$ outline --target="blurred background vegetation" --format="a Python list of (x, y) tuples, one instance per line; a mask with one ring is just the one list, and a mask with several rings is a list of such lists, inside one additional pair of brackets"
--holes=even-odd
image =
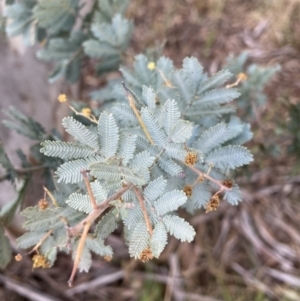
[[(197, 234), (193, 244), (180, 243), (172, 239), (160, 259), (146, 264), (129, 259), (118, 231), (108, 239), (115, 251), (115, 259), (109, 263), (95, 259), (90, 274), (80, 274), (77, 279), (77, 287), (67, 293), (66, 281), (72, 262), (65, 256), (60, 257), (54, 268), (32, 270), (30, 259), (26, 258), (21, 262), (12, 262), (7, 269), (0, 274), (0, 300), (135, 300), (150, 301), (154, 300), (245, 301), (285, 300), (300, 301), (300, 293), (300, 133), (300, 0), (226, 0), (171, 0), (159, 1), (131, 0), (126, 16), (134, 21), (135, 29), (125, 62), (131, 66), (135, 54), (143, 52), (153, 56), (159, 51), (173, 60), (178, 68), (185, 56), (196, 56), (211, 75), (225, 65), (236, 75), (243, 71), (248, 78), (238, 86), (243, 96), (236, 102), (240, 118), (251, 123), (254, 134), (252, 141), (247, 145), (254, 155), (255, 162), (237, 174), (237, 181), (243, 189), (244, 201), (237, 208), (222, 204), (217, 212), (206, 214), (201, 210), (196, 216), (186, 216), (196, 229)], [(2, 83), (5, 99), (0, 99), (1, 109), (12, 102), (18, 108), (24, 108), (29, 113), (28, 106), (40, 106), (35, 113), (46, 128), (60, 124), (59, 114), (64, 115), (66, 111), (57, 113), (58, 107), (52, 103), (47, 114), (56, 118), (40, 117), (47, 105), (47, 98), (56, 98), (59, 91), (67, 93), (74, 99), (89, 103), (92, 107), (96, 105), (89, 97), (90, 92), (104, 85), (108, 78), (98, 78), (87, 64), (79, 84), (69, 85), (63, 81), (56, 83), (50, 92), (45, 93), (46, 102), (41, 104), (33, 88), (22, 86), (22, 93), (28, 95), (24, 98), (16, 96), (13, 101)], [(0, 61), (3, 76), (18, 76), (7, 71), (12, 66), (17, 70), (30, 59), (36, 65), (40, 63), (26, 53), (18, 56), (11, 50), (15, 45), (8, 40), (2, 29)], [(42, 191), (31, 187), (26, 205), (37, 203), (42, 196)], [(13, 146), (18, 142), (16, 136), (9, 136), (3, 131), (0, 139)], [(48, 67), (35, 73), (43, 78), (41, 87), (46, 87)], [(13, 285), (21, 285), (38, 296), (20, 294)], [(12, 65), (4, 64), (4, 56), (12, 59)], [(31, 74), (32, 85), (38, 85), (35, 75)], [(22, 145), (30, 143), (26, 139)], [(19, 86), (12, 87), (21, 91)], [(26, 71), (21, 75), (26, 78)]]

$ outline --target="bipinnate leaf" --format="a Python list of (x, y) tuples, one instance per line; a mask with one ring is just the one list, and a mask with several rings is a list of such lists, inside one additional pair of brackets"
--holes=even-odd
[(103, 157), (99, 156), (94, 156), (96, 157), (91, 157), (84, 159), (79, 159), (63, 163), (57, 170), (55, 173), (59, 177), (58, 179), (58, 183), (62, 182), (67, 183), (77, 183), (83, 180), (81, 172), (83, 170), (87, 170), (90, 164), (95, 162), (99, 162), (103, 161)]
[(150, 240), (150, 246), (152, 253), (152, 254), (155, 258), (159, 258), (159, 257), (161, 253), (164, 249), (167, 243), (167, 232), (164, 224), (162, 223), (164, 222), (161, 222), (157, 223), (153, 231), (153, 233)]
[(97, 204), (99, 204), (105, 200), (107, 199), (107, 193), (105, 189), (101, 183), (97, 180), (90, 183), (93, 194), (96, 199)]
[(191, 136), (192, 135), (193, 127), (192, 123), (188, 121), (180, 120), (172, 129), (170, 133), (170, 137), (173, 142), (178, 143), (183, 143), (187, 141)]
[(119, 138), (119, 130), (113, 115), (112, 114), (105, 111), (100, 115), (100, 117), (98, 123), (98, 133), (100, 140), (101, 150), (101, 154), (107, 158), (109, 158), (113, 157), (116, 153), (118, 148)]
[(167, 135), (169, 136), (171, 135), (171, 131), (178, 122), (179, 122), (180, 116), (181, 115), (177, 104), (175, 100), (167, 100), (161, 109), (161, 114), (160, 118), (161, 124), (162, 124)]
[(242, 192), (240, 190), (238, 185), (236, 184), (235, 183), (231, 189), (232, 190), (225, 191), (224, 195), (224, 199), (229, 203), (232, 205), (236, 205), (240, 202), (242, 201)]
[(48, 140), (41, 143), (42, 148), (39, 150), (47, 156), (56, 157), (67, 160), (74, 159), (85, 158), (90, 156), (95, 155), (95, 153), (94, 149), (88, 146), (80, 145), (70, 142), (54, 141), (50, 141)]
[(86, 247), (91, 251), (96, 254), (104, 257), (105, 256), (112, 257), (113, 255), (113, 251), (111, 247), (109, 246), (104, 245), (104, 244), (103, 240), (96, 239), (88, 236), (86, 240)]
[(135, 170), (137, 170), (141, 168), (146, 169), (150, 167), (151, 167), (155, 160), (155, 157), (150, 155), (149, 151), (145, 150), (141, 152), (140, 152), (134, 156), (130, 163), (131, 167)]
[(106, 239), (111, 233), (117, 229), (119, 220), (115, 211), (113, 210), (111, 210), (103, 216), (100, 220), (96, 226), (95, 233), (97, 235), (97, 239), (102, 240)]
[(195, 233), (196, 235), (194, 228), (187, 222), (183, 219), (177, 216), (173, 215), (167, 215), (163, 217), (163, 222), (168, 232), (176, 238), (182, 241), (183, 242), (188, 241), (186, 242), (190, 242), (194, 239)]
[(67, 132), (73, 136), (75, 140), (76, 140), (84, 145), (90, 146), (91, 148), (95, 150), (99, 149), (99, 147), (98, 138), (96, 134), (92, 132), (85, 126), (83, 124), (76, 120), (72, 117), (65, 117), (63, 120), (62, 124), (65, 128)]
[(144, 220), (141, 220), (136, 226), (133, 230), (130, 238), (129, 247), (129, 252), (130, 256), (136, 259), (138, 259), (143, 250), (147, 249), (149, 245), (150, 235), (148, 231), (147, 232), (147, 227)]
[(199, 62), (197, 58), (193, 57), (186, 57), (183, 61), (183, 70), (186, 75), (189, 79), (192, 84), (193, 88), (193, 91), (197, 91), (197, 89), (203, 77), (203, 68), (201, 64)]
[(129, 134), (127, 135), (122, 135), (120, 141), (120, 146), (118, 152), (118, 157), (121, 157), (122, 159), (122, 163), (125, 165), (127, 165), (130, 160), (133, 159), (135, 150), (136, 148), (136, 141), (137, 137), (138, 136)]
[(74, 209), (85, 213), (88, 214), (93, 211), (93, 209), (91, 201), (88, 195), (84, 195), (74, 192), (76, 193), (72, 193), (68, 198), (66, 202), (70, 207)]
[(125, 181), (128, 183), (132, 183), (136, 185), (143, 185), (146, 183), (146, 179), (143, 176), (143, 174), (139, 174), (138, 171), (134, 171), (127, 167), (114, 165), (108, 165), (104, 163), (94, 163), (89, 165), (89, 169), (91, 170), (91, 174), (100, 180), (111, 181)]
[(166, 187), (167, 183), (167, 181), (161, 176), (156, 179), (148, 183), (147, 187), (144, 190), (144, 195), (147, 200), (151, 202), (152, 202), (162, 195)]
[(211, 127), (202, 134), (200, 138), (196, 141), (195, 146), (198, 149), (204, 154), (206, 154), (212, 150), (213, 149), (220, 146), (228, 140), (229, 140), (231, 136), (227, 126), (226, 124), (222, 122), (212, 127)]
[(216, 73), (209, 78), (200, 85), (197, 92), (198, 95), (212, 88), (215, 88), (220, 86), (224, 84), (226, 81), (230, 79), (232, 75), (229, 71), (224, 69)]
[(179, 190), (172, 190), (174, 191), (167, 192), (154, 203), (154, 206), (158, 214), (162, 216), (163, 215), (171, 211), (175, 211), (176, 210), (186, 202), (187, 198), (184, 192)]
[(157, 120), (147, 107), (143, 107), (141, 110), (141, 116), (150, 135), (156, 145), (162, 146), (166, 144), (167, 140), (167, 138), (164, 132), (160, 127)]
[(44, 231), (40, 231), (42, 232), (27, 232), (22, 235), (23, 236), (18, 237), (16, 241), (18, 248), (25, 249), (32, 247), (38, 243), (43, 237), (47, 233)]
[(142, 88), (142, 99), (145, 104), (151, 109), (155, 109), (156, 105), (156, 94), (154, 90), (150, 87), (143, 85)]
[(207, 156), (205, 160), (206, 162), (211, 163), (216, 167), (222, 169), (228, 169), (226, 168), (234, 169), (241, 166), (248, 164), (253, 160), (253, 156), (252, 155), (248, 149), (242, 146), (236, 145), (233, 146), (229, 145), (230, 146), (221, 147), (214, 150), (210, 152)]
[(222, 88), (218, 88), (220, 89), (214, 89), (207, 92), (203, 94), (199, 97), (194, 100), (194, 105), (197, 105), (203, 107), (209, 107), (222, 104), (227, 103), (239, 97), (241, 95), (240, 94), (237, 90), (232, 88), (230, 89)]

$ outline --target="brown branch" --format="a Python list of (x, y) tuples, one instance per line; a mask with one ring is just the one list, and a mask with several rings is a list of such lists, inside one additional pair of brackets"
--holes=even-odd
[(95, 210), (97, 209), (97, 205), (96, 200), (92, 191), (89, 179), (87, 173), (87, 172), (88, 171), (85, 170), (81, 171), (81, 173), (83, 177), (88, 193), (92, 204), (93, 209)]
[(133, 187), (133, 183), (130, 183), (123, 187), (116, 192), (116, 193), (111, 196), (105, 201), (100, 203), (95, 210), (92, 211), (86, 218), (76, 225), (70, 228), (69, 227), (69, 231), (70, 235), (75, 236), (83, 229), (86, 223), (92, 222), (104, 211), (109, 207), (109, 203), (114, 200), (119, 198), (121, 196), (128, 190)]
[(222, 184), (220, 181), (213, 178), (209, 176), (209, 175), (202, 172), (195, 167), (191, 165), (185, 164), (185, 165), (193, 171), (200, 176), (205, 178), (209, 180), (219, 186), (221, 191), (218, 192), (225, 191), (229, 191), (232, 189), (230, 188), (229, 188)]
[[(105, 201), (100, 204), (95, 206), (94, 210), (82, 221), (78, 224), (73, 227), (67, 229), (68, 236), (76, 236), (83, 228), (83, 232), (80, 238), (76, 253), (76, 255), (71, 275), (68, 281), (69, 288), (71, 287), (78, 267), (84, 246), (90, 227), (99, 215), (103, 212), (109, 207), (109, 203), (114, 200), (117, 199), (129, 189), (134, 186), (131, 183), (123, 187)], [(91, 192), (91, 196), (94, 197), (92, 191)]]
[(54, 230), (52, 229), (48, 231), (40, 240), (35, 246), (28, 254), (30, 254), (37, 250), (45, 241), (52, 233)]
[(152, 145), (154, 145), (154, 143), (151, 136), (150, 135), (140, 115), (140, 114), (135, 105), (134, 97), (133, 96), (123, 81), (122, 84), (122, 85), (125, 91), (127, 98), (129, 102), (130, 106), (135, 114), (147, 138)]
[(133, 188), (140, 204), (144, 217), (146, 224), (148, 232), (152, 235), (153, 231), (152, 225), (149, 218), (147, 211), (145, 206), (144, 199), (139, 190), (135, 185)]
[(84, 226), (84, 229), (79, 242), (77, 249), (73, 267), (71, 275), (68, 281), (69, 288), (70, 287), (72, 287), (74, 278), (79, 264), (84, 247), (87, 236), (92, 223), (91, 222), (87, 222)]

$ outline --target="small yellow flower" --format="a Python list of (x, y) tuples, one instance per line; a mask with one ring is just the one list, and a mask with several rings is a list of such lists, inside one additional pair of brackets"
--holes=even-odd
[(65, 94), (60, 94), (58, 97), (58, 101), (62, 103), (66, 102), (67, 100), (67, 98)]
[(46, 257), (42, 255), (37, 254), (35, 255), (34, 255), (32, 259), (33, 265), (33, 269), (36, 268), (49, 268), (50, 265), (49, 264)]
[(237, 79), (241, 82), (247, 80), (247, 75), (244, 73), (240, 73), (237, 75)]
[(147, 67), (149, 70), (153, 70), (157, 67), (156, 66), (154, 62), (149, 62), (147, 66)]
[(81, 111), (81, 112), (84, 116), (89, 117), (91, 114), (91, 109), (87, 108), (83, 108)]

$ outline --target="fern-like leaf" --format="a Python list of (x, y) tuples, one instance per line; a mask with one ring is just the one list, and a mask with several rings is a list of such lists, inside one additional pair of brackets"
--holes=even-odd
[(232, 205), (236, 205), (240, 202), (242, 201), (242, 194), (240, 190), (238, 185), (236, 184), (235, 183), (231, 189), (231, 190), (225, 192), (224, 195), (224, 199), (229, 203)]
[(100, 140), (101, 150), (101, 154), (102, 154), (107, 158), (113, 157), (116, 153), (118, 147), (119, 137), (119, 130), (113, 115), (105, 111), (100, 116), (98, 124), (98, 131)]
[(154, 116), (149, 110), (147, 107), (145, 107), (141, 109), (141, 116), (145, 124), (147, 129), (155, 144), (161, 146), (165, 145), (167, 141), (167, 138), (164, 132), (160, 127), (158, 123), (158, 122)]
[(166, 193), (156, 201), (155, 200), (154, 206), (156, 210), (159, 215), (163, 215), (169, 212), (174, 211), (176, 210), (186, 202), (187, 198), (184, 192), (178, 190), (174, 190)]
[(146, 150), (137, 154), (130, 163), (130, 164), (134, 170), (138, 170), (140, 168), (149, 168), (154, 162), (155, 161), (155, 157), (151, 156), (149, 152)]
[(180, 120), (173, 128), (171, 131), (170, 136), (171, 140), (176, 143), (183, 143), (185, 142), (191, 137), (193, 129), (193, 125), (188, 121)]
[(198, 95), (212, 88), (214, 88), (222, 85), (233, 76), (232, 75), (228, 70), (222, 70), (212, 76), (200, 85), (197, 92)]
[(66, 202), (70, 207), (74, 209), (85, 213), (88, 214), (93, 211), (93, 209), (92, 204), (88, 195), (83, 195), (75, 192), (70, 195)]
[(228, 129), (227, 125), (224, 123), (219, 123), (205, 131), (197, 141), (195, 145), (195, 147), (201, 151), (202, 153), (206, 154), (212, 150), (213, 149), (220, 146), (228, 140), (230, 139), (231, 135), (230, 131)]
[(105, 246), (103, 241), (98, 239), (90, 238), (92, 237), (87, 237), (86, 242), (86, 247), (91, 251), (96, 254), (104, 257), (105, 256), (112, 257), (113, 255), (113, 251), (111, 247), (109, 246)]
[(226, 146), (224, 147), (218, 148), (212, 151), (208, 154), (206, 158), (206, 162), (212, 163), (215, 167), (222, 169), (228, 169), (226, 168), (234, 169), (241, 166), (249, 164), (253, 159), (252, 155), (251, 154), (248, 149), (242, 146)]
[(202, 95), (198, 98), (193, 101), (194, 105), (200, 105), (203, 107), (207, 107), (227, 103), (239, 97), (241, 95), (240, 94), (237, 90), (232, 88), (230, 89), (222, 88), (218, 88), (220, 89), (214, 89), (209, 91)]
[(95, 234), (97, 235), (97, 239), (102, 240), (106, 239), (109, 235), (117, 229), (118, 225), (119, 219), (117, 216), (115, 211), (114, 210), (110, 210), (109, 212), (104, 215), (98, 223), (95, 230)]
[(134, 259), (138, 259), (143, 250), (147, 249), (149, 245), (150, 235), (148, 231), (144, 219), (137, 224), (132, 233), (130, 238), (129, 247), (129, 252), (130, 256), (136, 258)]
[(107, 199), (107, 193), (103, 186), (101, 185), (99, 181), (94, 181), (90, 183), (93, 194), (96, 199), (97, 203), (98, 204), (99, 204), (105, 200)]
[(74, 139), (85, 145), (89, 146), (93, 149), (97, 150), (99, 147), (98, 138), (96, 134), (92, 132), (85, 126), (83, 124), (76, 120), (72, 117), (65, 117), (63, 120), (62, 125), (65, 127), (66, 131), (74, 137)]
[(165, 226), (162, 222), (160, 222), (155, 226), (150, 242), (150, 246), (152, 253), (155, 258), (159, 258), (159, 257), (161, 253), (164, 249), (167, 243), (167, 232)]
[(127, 165), (130, 160), (134, 157), (134, 154), (136, 146), (136, 141), (137, 137), (136, 135), (132, 135), (128, 134), (130, 135), (122, 135), (120, 141), (120, 145), (118, 153), (118, 157), (121, 157), (124, 165)]
[(167, 182), (162, 176), (161, 176), (156, 179), (150, 182), (144, 190), (144, 195), (147, 200), (151, 202), (152, 202), (158, 198), (160, 196), (161, 196), (166, 188)]
[(55, 173), (59, 177), (58, 179), (58, 183), (62, 182), (67, 183), (77, 183), (83, 180), (82, 176), (81, 171), (84, 170), (88, 169), (88, 166), (93, 162), (99, 162), (103, 161), (103, 158), (99, 156), (94, 156), (96, 157), (92, 157), (85, 159), (79, 159), (68, 162), (65, 163), (60, 166)]
[(194, 228), (187, 222), (183, 219), (177, 216), (173, 215), (165, 215), (167, 216), (163, 217), (163, 222), (168, 232), (176, 238), (182, 241), (183, 242), (188, 241), (186, 242), (190, 242), (194, 239), (195, 233), (196, 235)]
[(186, 57), (183, 61), (183, 70), (189, 79), (192, 84), (193, 87), (193, 91), (197, 91), (199, 84), (200, 84), (203, 77), (203, 67), (195, 57)]
[(75, 143), (58, 141), (50, 141), (48, 140), (41, 143), (42, 148), (39, 150), (47, 156), (54, 157), (58, 157), (62, 159), (68, 160), (73, 159), (85, 158), (90, 156), (95, 155), (95, 150), (91, 148), (92, 147), (79, 145)]
[(162, 124), (167, 135), (170, 136), (171, 132), (171, 131), (178, 122), (179, 122), (180, 116), (181, 115), (176, 102), (175, 100), (167, 100), (163, 106), (162, 106), (160, 118), (161, 124)]
[(151, 109), (155, 109), (156, 105), (156, 95), (154, 90), (150, 87), (144, 86), (143, 84), (142, 89), (142, 99), (145, 104)]
[(94, 163), (89, 166), (89, 168), (91, 171), (91, 175), (95, 176), (96, 177), (100, 180), (111, 181), (120, 181), (122, 180), (127, 182), (128, 183), (132, 183), (136, 185), (144, 185), (146, 182), (142, 175), (139, 174), (131, 170), (130, 168), (121, 166), (112, 165), (108, 165), (104, 163)]
[(18, 237), (16, 241), (18, 248), (25, 249), (26, 249), (35, 245), (45, 236), (46, 232), (42, 231), (43, 232), (37, 232), (33, 231), (35, 232), (27, 232), (22, 235), (23, 236)]

